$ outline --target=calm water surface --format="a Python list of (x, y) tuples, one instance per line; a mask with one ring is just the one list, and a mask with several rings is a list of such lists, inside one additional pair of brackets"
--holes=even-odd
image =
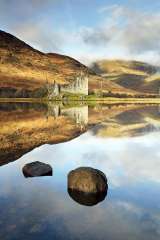
[[(160, 110), (159, 106), (142, 106), (138, 105), (118, 106), (86, 106), (83, 102), (80, 106), (52, 106), (24, 104), (0, 104), (1, 127), (0, 132), (0, 180), (1, 184), (0, 191), (0, 239), (7, 240), (36, 240), (65, 239), (120, 240), (160, 240)], [(67, 190), (67, 176), (70, 171), (81, 166), (96, 168), (104, 172), (108, 180), (108, 193), (103, 201), (91, 207), (81, 205), (70, 197)], [(24, 164), (39, 161), (50, 164), (53, 169), (53, 177), (24, 178), (22, 170)]]

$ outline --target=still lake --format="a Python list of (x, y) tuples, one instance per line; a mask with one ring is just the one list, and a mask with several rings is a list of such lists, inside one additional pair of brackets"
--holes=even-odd
[[(0, 239), (7, 240), (44, 240), (57, 239), (76, 240), (80, 239), (89, 240), (160, 240), (160, 105), (116, 105), (98, 104), (89, 106), (82, 102), (77, 105), (72, 103), (62, 104), (56, 104), (4, 103), (0, 103), (0, 231)], [(70, 196), (67, 189), (67, 176), (71, 170), (81, 167), (88, 167), (88, 166), (102, 171), (108, 179), (108, 191), (104, 200), (93, 206), (82, 205)], [(50, 164), (53, 170), (53, 176), (25, 178), (22, 171), (25, 164), (37, 161)]]

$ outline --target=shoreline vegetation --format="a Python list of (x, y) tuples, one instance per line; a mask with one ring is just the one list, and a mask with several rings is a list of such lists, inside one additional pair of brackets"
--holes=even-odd
[(57, 98), (53, 99), (39, 98), (0, 98), (0, 103), (19, 102), (43, 103), (52, 102), (93, 102), (111, 104), (119, 103), (130, 104), (128, 103), (134, 104), (132, 103), (139, 104), (160, 104), (160, 97), (158, 98), (125, 98), (107, 97), (102, 97), (104, 98), (99, 97), (85, 96), (84, 98), (72, 97), (65, 98), (63, 99)]

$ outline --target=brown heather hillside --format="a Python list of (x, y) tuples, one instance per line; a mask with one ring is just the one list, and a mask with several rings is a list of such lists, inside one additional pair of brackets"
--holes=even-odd
[[(46, 54), (36, 50), (22, 41), (10, 34), (0, 30), (0, 97), (43, 97), (46, 93), (46, 89), (45, 87), (47, 82), (51, 84), (55, 81), (59, 84), (69, 84), (74, 81), (76, 74), (82, 71), (88, 72), (89, 76), (89, 88), (91, 91), (99, 89), (101, 85), (102, 77), (98, 76), (91, 70), (76, 60), (70, 57), (57, 54), (51, 53)], [(103, 85), (103, 90), (108, 91), (124, 93), (135, 94), (134, 91), (127, 90), (123, 87), (109, 81), (106, 81)]]
[(55, 81), (60, 84), (69, 84), (72, 79), (74, 74), (81, 69), (87, 68), (85, 66), (70, 58), (65, 56), (61, 56), (56, 54), (45, 54), (41, 52), (34, 49), (22, 41), (11, 35), (5, 32), (0, 31), (0, 88), (6, 88), (4, 94), (8, 92), (16, 90), (18, 95), (18, 91), (33, 91), (44, 86), (47, 82), (52, 83)]
[(160, 86), (160, 74), (157, 67), (151, 65), (146, 63), (135, 61), (110, 60), (102, 60), (97, 62), (92, 65), (92, 70), (99, 74), (105, 78), (107, 82), (111, 81), (121, 86), (131, 90), (138, 91), (142, 93), (145, 93), (158, 94)]

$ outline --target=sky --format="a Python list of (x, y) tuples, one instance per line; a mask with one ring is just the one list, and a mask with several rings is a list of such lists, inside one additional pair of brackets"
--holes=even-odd
[(116, 59), (139, 60), (155, 64), (159, 64), (160, 60), (160, 0), (70, 0), (0, 0), (0, 29), (13, 34), (26, 42), (35, 48), (45, 52), (55, 52), (71, 56), (86, 64), (89, 64), (100, 59)]

